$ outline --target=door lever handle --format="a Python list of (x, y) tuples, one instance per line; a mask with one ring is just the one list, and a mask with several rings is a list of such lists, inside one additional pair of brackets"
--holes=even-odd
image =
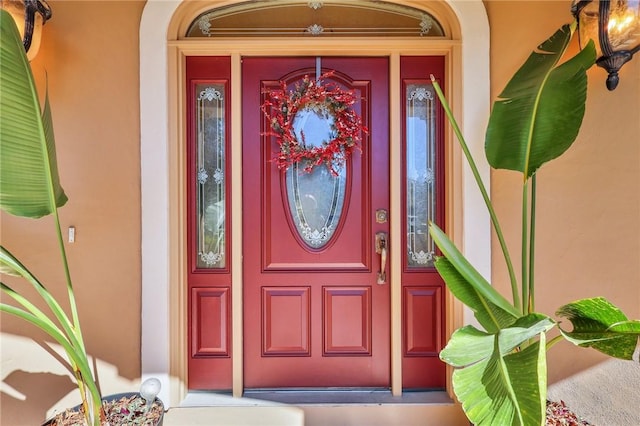
[(377, 274), (377, 284), (381, 285), (386, 284), (386, 266), (388, 251), (388, 236), (386, 232), (377, 232), (375, 236), (375, 245), (376, 253), (380, 255), (380, 268)]

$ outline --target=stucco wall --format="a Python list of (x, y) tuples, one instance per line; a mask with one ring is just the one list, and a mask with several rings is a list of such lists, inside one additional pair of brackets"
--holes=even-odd
[[(140, 175), (138, 32), (144, 1), (51, 1), (54, 17), (45, 27), (41, 50), (33, 65), (39, 87), (43, 88), (47, 70), (62, 182), (71, 201), (60, 211), (64, 229), (72, 225), (77, 229), (76, 243), (67, 246), (88, 348), (106, 368), (100, 367), (104, 387), (133, 383), (140, 375)], [(538, 309), (550, 314), (561, 304), (581, 297), (605, 295), (633, 317), (640, 317), (640, 150), (638, 136), (640, 129), (640, 58), (623, 67), (619, 89), (610, 94), (604, 86), (605, 72), (592, 68), (585, 123), (576, 144), (560, 159), (543, 167), (539, 173), (537, 257)], [(27, 347), (29, 341), (14, 337), (30, 335), (32, 331), (12, 318), (2, 316), (2, 406), (0, 424), (38, 424), (49, 407), (73, 388), (60, 371), (48, 366), (49, 356), (37, 348), (28, 350), (34, 357), (25, 357), (17, 348)], [(491, 73), (492, 94), (495, 98), (532, 49), (563, 23), (570, 21), (570, 1), (490, 1), (485, 1), (491, 26)], [(33, 221), (1, 215), (2, 242), (63, 296), (64, 283), (50, 220)], [(508, 172), (493, 172), (492, 193), (512, 250), (519, 250), (520, 175)], [(550, 352), (550, 381), (555, 380), (598, 362), (601, 358), (592, 350), (577, 350), (563, 343)], [(508, 292), (506, 276), (497, 246), (494, 246), (494, 276), (496, 284)]]
[[(137, 389), (130, 382), (140, 376), (140, 179), (138, 35), (140, 18), (144, 5), (143, 1), (50, 1), (54, 17), (45, 25), (40, 52), (32, 64), (39, 88), (44, 91), (46, 70), (53, 116), (61, 179), (70, 201), (60, 211), (64, 233), (69, 226), (76, 226), (76, 243), (67, 245), (69, 259), (88, 351), (101, 363), (100, 381), (107, 392)], [(33, 330), (17, 319), (2, 314), (2, 392), (0, 424), (14, 425), (39, 424), (48, 408), (74, 388), (51, 357), (39, 348), (30, 349), (28, 340), (13, 337), (28, 335)], [(64, 278), (54, 236), (53, 222), (49, 219), (38, 221), (13, 217), (2, 214), (2, 242), (65, 300)]]
[[(594, 66), (588, 73), (589, 85), (585, 118), (577, 141), (562, 157), (543, 166), (538, 172), (536, 258), (536, 309), (552, 316), (558, 307), (571, 301), (586, 297), (605, 296), (632, 318), (640, 318), (640, 198), (640, 60), (636, 58), (621, 70), (619, 87), (612, 93), (605, 88), (606, 71)], [(561, 25), (571, 21), (570, 1), (493, 1), (485, 1), (491, 28), (491, 90), (493, 98), (497, 97), (514, 72), (527, 58), (531, 50), (549, 36)], [(520, 259), (521, 174), (507, 171), (492, 171), (492, 195), (515, 262)], [(577, 348), (563, 341), (549, 351), (549, 381), (554, 382), (605, 359), (595, 350)], [(493, 241), (493, 279), (509, 296), (508, 278), (499, 246)], [(577, 44), (570, 47), (575, 52)], [(520, 274), (519, 264), (515, 273)]]

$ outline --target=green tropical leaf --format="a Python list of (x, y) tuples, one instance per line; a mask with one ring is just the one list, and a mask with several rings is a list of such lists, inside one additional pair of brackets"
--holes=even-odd
[(471, 325), (464, 326), (454, 332), (447, 346), (441, 351), (440, 358), (447, 363), (455, 367), (462, 367), (476, 363), (491, 355), (494, 349), (494, 337), (498, 336), (501, 355), (505, 355), (522, 345), (522, 343), (555, 326), (555, 322), (545, 315), (534, 313), (519, 318), (510, 326), (502, 329), (495, 333), (486, 332), (478, 329)]
[(443, 231), (435, 223), (430, 223), (429, 230), (434, 241), (443, 254), (460, 276), (480, 294), (485, 299), (489, 301), (502, 310), (514, 317), (518, 317), (521, 313), (511, 304), (485, 280), (483, 276), (474, 268)]
[[(471, 326), (463, 327), (455, 332), (446, 348), (441, 353), (441, 359), (457, 368), (453, 374), (453, 384), (454, 390), (469, 420), (478, 425), (544, 425), (546, 400), (546, 369), (545, 334), (555, 323), (548, 317), (538, 314), (532, 314), (521, 318), (511, 327), (506, 328), (495, 334), (486, 333)], [(515, 350), (538, 335), (539, 339), (522, 350)]]
[(10, 15), (4, 10), (0, 10), (0, 150), (0, 208), (14, 215), (36, 218), (52, 213), (54, 206), (63, 206), (67, 199), (59, 181), (49, 103), (45, 101), (44, 109), (41, 116), (37, 92), (32, 73), (16, 26)]
[[(9, 271), (11, 275), (20, 276), (25, 279), (42, 298), (46, 303), (62, 327), (69, 340), (75, 347), (79, 348), (83, 347), (81, 336), (76, 336), (73, 325), (65, 313), (62, 307), (44, 285), (10, 252), (4, 246), (0, 245), (0, 269)], [(2, 283), (0, 289), (12, 297), (32, 313), (37, 315), (40, 311), (25, 298)]]
[(637, 345), (640, 334), (640, 321), (630, 321), (621, 310), (604, 298), (598, 297), (573, 302), (559, 308), (556, 314), (570, 320), (573, 326), (573, 331), (569, 332), (564, 330), (560, 327), (561, 332), (565, 338), (576, 345), (583, 347), (591, 347), (610, 356), (623, 359), (631, 360)]
[[(435, 262), (435, 266), (439, 273), (454, 296), (466, 305), (473, 311), (478, 322), (490, 333), (494, 333), (513, 324), (518, 317), (510, 311), (506, 311), (490, 301), (477, 289), (480, 285), (476, 283), (475, 285), (466, 280), (455, 268), (447, 258), (443, 257), (438, 257)], [(495, 291), (492, 286), (490, 291)]]
[(20, 276), (19, 272), (17, 271), (12, 267), (8, 265), (6, 265), (2, 263), (1, 265), (0, 263), (0, 274), (8, 275), (13, 276)]
[(485, 147), (488, 162), (493, 168), (520, 171), (527, 178), (531, 177), (541, 165), (563, 154), (575, 141), (583, 119), (587, 92), (587, 77), (586, 72), (595, 62), (595, 48), (591, 42), (575, 56), (560, 66), (556, 66), (567, 48), (574, 29), (570, 25), (565, 25), (533, 52), (523, 66), (516, 72), (494, 104), (487, 129)]
[(20, 318), (40, 329), (44, 331), (58, 343), (62, 346), (68, 356), (69, 364), (78, 369), (81, 375), (84, 379), (83, 382), (87, 385), (92, 396), (97, 395), (99, 399), (100, 394), (92, 375), (91, 367), (85, 351), (83, 349), (72, 346), (68, 339), (48, 318), (34, 314), (23, 309), (10, 305), (4, 303), (0, 303), (0, 312), (4, 312)]
[(640, 335), (640, 320), (630, 320), (628, 321), (623, 321), (614, 324), (609, 327), (608, 330), (623, 334), (633, 334)]

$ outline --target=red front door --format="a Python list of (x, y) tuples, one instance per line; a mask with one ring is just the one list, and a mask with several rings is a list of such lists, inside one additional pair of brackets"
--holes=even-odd
[(376, 213), (389, 212), (389, 105), (388, 58), (321, 58), (322, 72), (335, 71), (330, 80), (345, 89), (354, 89), (361, 100), (354, 108), (370, 132), (363, 137), (362, 152), (355, 152), (337, 179), (318, 170), (314, 178), (292, 167), (286, 173), (271, 161), (279, 148), (274, 138), (265, 134), (268, 124), (260, 108), (269, 89), (278, 89), (280, 80), (292, 88), (306, 75), (316, 76), (316, 57), (303, 58), (244, 58), (242, 64), (243, 170), (243, 216), (244, 380), (246, 388), (287, 387), (388, 387), (390, 383), (390, 289), (389, 283), (377, 284), (381, 261), (375, 247), (375, 234), (388, 231), (389, 223)]

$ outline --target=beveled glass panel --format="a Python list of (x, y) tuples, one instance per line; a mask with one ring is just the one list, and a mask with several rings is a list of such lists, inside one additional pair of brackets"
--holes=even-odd
[(226, 223), (225, 216), (226, 209), (225, 178), (225, 111), (224, 98), (225, 88), (223, 84), (198, 84), (195, 89), (196, 93), (196, 167), (197, 260), (197, 267), (210, 269), (217, 268), (224, 268), (226, 263), (225, 250)]
[[(338, 174), (334, 176), (325, 165), (315, 166), (310, 172), (305, 170), (306, 163), (296, 163), (288, 168), (285, 178), (288, 204), (292, 220), (301, 239), (312, 249), (318, 249), (323, 247), (330, 241), (338, 226), (343, 209), (346, 184), (346, 175), (345, 166), (335, 168)], [(319, 146), (324, 142), (330, 140), (334, 137), (333, 122), (334, 118), (327, 110), (309, 109), (303, 109), (298, 112), (293, 122), (293, 128), (298, 140), (303, 141), (307, 147)]]
[(428, 267), (433, 266), (435, 251), (435, 245), (428, 231), (428, 223), (436, 220), (436, 141), (434, 92), (431, 84), (407, 84), (406, 95), (406, 196), (407, 221), (406, 225), (407, 235), (407, 261), (409, 267)]
[(340, 2), (264, 0), (259, 2), (245, 2), (206, 11), (197, 17), (189, 26), (185, 37), (237, 37), (302, 36), (321, 37), (342, 36), (392, 36), (445, 37), (443, 28), (433, 16), (421, 10), (407, 6), (384, 1), (353, 0)]

